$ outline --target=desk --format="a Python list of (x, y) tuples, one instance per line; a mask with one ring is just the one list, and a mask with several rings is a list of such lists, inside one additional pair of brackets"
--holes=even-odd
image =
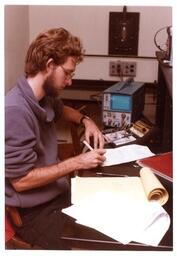
[(156, 125), (160, 128), (159, 141), (161, 146), (162, 152), (171, 151), (172, 149), (172, 73), (173, 69), (162, 62), (163, 58), (163, 54), (161, 52), (157, 52), (156, 55), (159, 63), (158, 72), (158, 79), (157, 98), (156, 119)]
[[(160, 177), (159, 179), (169, 192), (169, 198), (168, 202), (164, 205), (164, 209), (168, 212), (171, 218), (171, 224), (169, 229), (163, 238), (158, 247), (148, 246), (144, 244), (140, 244), (132, 242), (126, 245), (121, 244), (120, 242), (116, 241), (109, 237), (91, 228), (75, 223), (73, 219), (67, 216), (66, 227), (62, 236), (63, 241), (69, 246), (81, 249), (94, 250), (136, 250), (149, 251), (153, 250), (164, 251), (171, 251), (173, 248), (172, 236), (173, 232), (172, 215), (172, 183)], [(111, 166), (102, 168), (102, 172), (117, 173), (125, 174), (129, 176), (135, 176), (139, 175), (140, 167), (131, 162), (132, 163), (123, 164), (115, 166)], [(93, 171), (85, 171), (82, 176), (95, 176), (95, 172)]]

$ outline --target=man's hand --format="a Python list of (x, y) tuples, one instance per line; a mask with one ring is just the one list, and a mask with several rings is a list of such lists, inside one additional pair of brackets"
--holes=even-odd
[(85, 119), (84, 118), (83, 123), (85, 127), (85, 137), (86, 141), (90, 144), (91, 137), (92, 139), (93, 137), (94, 149), (100, 148), (101, 150), (104, 146), (105, 141), (103, 135), (95, 123), (90, 119), (88, 120), (89, 119)]
[(102, 164), (106, 159), (107, 158), (103, 155), (107, 152), (106, 151), (105, 149), (95, 149), (86, 153), (83, 153), (73, 158), (76, 163), (77, 169), (89, 169), (97, 167), (97, 166)]
[[(97, 126), (94, 122), (94, 121), (90, 119), (84, 118), (82, 122), (82, 123), (85, 127), (85, 137), (86, 141), (90, 144), (91, 140), (92, 137), (93, 141), (93, 146), (95, 149), (99, 148), (103, 148), (104, 146), (105, 141), (103, 136), (101, 132)], [(79, 111), (68, 106), (64, 105), (63, 108), (63, 116), (65, 120), (76, 123), (76, 124), (80, 124), (80, 120), (81, 120), (83, 116)]]

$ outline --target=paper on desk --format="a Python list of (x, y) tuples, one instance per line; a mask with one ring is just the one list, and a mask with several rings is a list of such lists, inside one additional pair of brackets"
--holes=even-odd
[[(154, 214), (152, 214), (152, 219), (148, 227), (134, 237), (134, 241), (137, 242), (146, 244), (154, 246), (157, 246), (160, 242), (166, 232), (169, 228), (170, 224), (170, 218), (166, 211), (159, 205), (157, 205), (156, 204), (157, 211), (154, 211)], [(159, 210), (158, 208), (160, 206)]]
[(124, 244), (134, 241), (144, 243), (150, 245), (157, 246), (169, 227), (170, 219), (168, 215), (164, 209), (156, 202), (147, 202), (141, 203), (138, 201), (127, 199), (120, 196), (108, 192), (104, 193), (98, 193), (89, 197), (84, 200), (79, 202), (72, 206), (62, 210), (64, 213), (69, 215), (77, 220), (77, 223), (93, 228), (118, 241)]
[(124, 146), (116, 148), (110, 149), (106, 149), (106, 151), (105, 155), (106, 159), (102, 166), (108, 166), (125, 163), (137, 160), (155, 155), (149, 150), (150, 149), (146, 146), (144, 146), (135, 144), (131, 144), (131, 145)]
[(112, 193), (112, 198), (115, 198), (115, 196), (122, 199), (125, 198), (129, 200), (134, 199), (143, 201), (147, 201), (148, 200), (141, 182), (140, 177), (137, 176), (133, 177), (80, 177), (76, 177), (71, 179), (71, 202), (74, 204), (78, 204), (79, 201), (84, 200), (88, 197), (92, 196), (97, 195), (98, 192), (101, 193), (104, 197), (105, 193)]

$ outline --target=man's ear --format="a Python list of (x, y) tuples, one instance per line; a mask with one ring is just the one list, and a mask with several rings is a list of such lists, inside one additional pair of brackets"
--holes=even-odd
[(46, 71), (48, 72), (53, 71), (53, 70), (55, 66), (53, 59), (54, 58), (51, 58), (47, 61), (46, 66)]

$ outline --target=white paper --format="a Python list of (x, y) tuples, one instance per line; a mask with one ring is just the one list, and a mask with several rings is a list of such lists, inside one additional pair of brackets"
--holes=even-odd
[(132, 177), (76, 177), (71, 179), (71, 202), (74, 204), (78, 203), (79, 201), (84, 200), (88, 197), (96, 195), (98, 192), (103, 194), (108, 193), (112, 193), (113, 197), (117, 196), (123, 198), (128, 198), (128, 200), (130, 200), (136, 198), (136, 200), (146, 201), (148, 200), (143, 188), (142, 183), (140, 177), (136, 176)]
[(138, 145), (134, 144), (130, 144), (132, 145), (123, 146), (116, 148), (110, 149), (106, 149), (106, 151), (105, 155), (106, 159), (102, 165), (103, 166), (108, 166), (120, 164), (125, 163), (152, 156), (154, 155), (149, 149), (147, 146)]
[[(127, 178), (112, 178), (108, 177), (104, 178), (82, 177), (77, 177), (72, 179), (72, 203), (75, 203), (72, 206), (62, 210), (66, 214), (76, 219), (76, 222), (94, 229), (124, 244), (126, 244), (132, 241), (146, 244), (154, 246), (157, 246), (165, 234), (169, 227), (170, 223), (170, 218), (168, 214), (158, 202), (152, 202), (148, 201), (145, 195), (144, 190), (140, 193), (136, 193), (139, 189), (140, 177), (130, 177), (130, 182)], [(147, 147), (135, 145), (123, 146), (125, 153), (125, 147), (128, 148), (127, 153), (128, 159), (132, 159), (135, 155), (143, 158), (148, 155), (154, 155)], [(133, 189), (136, 186), (137, 191)], [(120, 149), (121, 148), (117, 148), (116, 152)], [(111, 154), (111, 158), (115, 158)], [(129, 188), (127, 191), (127, 183)], [(133, 196), (135, 192), (137, 196)]]
[(149, 225), (143, 230), (139, 234), (135, 235), (133, 240), (136, 242), (142, 243), (154, 246), (157, 246), (160, 242), (164, 235), (167, 231), (169, 229), (170, 223), (170, 218), (168, 214), (158, 203), (154, 202), (153, 201), (152, 209), (150, 209), (151, 213), (150, 217), (149, 218)]
[(157, 246), (168, 229), (170, 224), (170, 220), (169, 216), (165, 210), (156, 202), (148, 202), (140, 203), (140, 201), (130, 200), (117, 195), (116, 196), (112, 193), (98, 193), (93, 196), (87, 197), (85, 200), (79, 201), (79, 203), (67, 208), (62, 210), (64, 213), (69, 215), (77, 220), (77, 223), (93, 228), (118, 241), (124, 244), (134, 241), (144, 243), (150, 245)]

